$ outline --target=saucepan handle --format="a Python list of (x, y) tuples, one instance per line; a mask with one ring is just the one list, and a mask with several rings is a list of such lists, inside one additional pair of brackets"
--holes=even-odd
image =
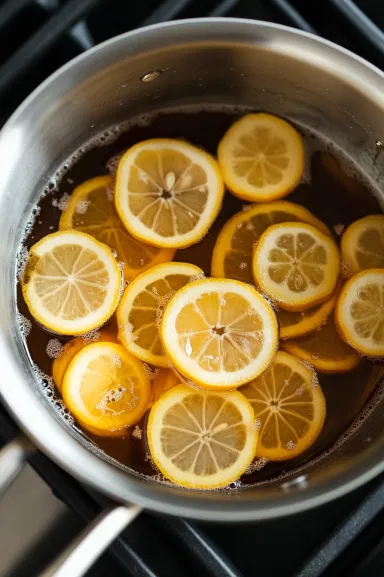
[(22, 470), (25, 464), (27, 459), (36, 449), (32, 443), (24, 436), (21, 436), (14, 439), (1, 449), (0, 454), (0, 495), (4, 492)]
[(39, 577), (82, 577), (98, 558), (114, 540), (136, 517), (141, 512), (141, 508), (135, 505), (124, 506), (118, 505), (110, 509), (104, 511), (90, 524), (86, 528), (51, 564), (51, 565), (42, 572)]

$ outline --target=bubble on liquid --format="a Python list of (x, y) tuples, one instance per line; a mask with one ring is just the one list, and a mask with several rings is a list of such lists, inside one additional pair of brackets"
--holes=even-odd
[(345, 225), (341, 223), (337, 223), (332, 227), (337, 236), (341, 236), (345, 228)]
[(286, 443), (286, 448), (288, 451), (292, 451), (295, 447), (295, 444), (293, 440), (291, 440)]
[(67, 178), (66, 180), (68, 184), (73, 184), (74, 182), (74, 180), (70, 178)]
[(133, 430), (132, 433), (132, 437), (138, 440), (141, 440), (143, 435), (143, 433), (141, 429), (138, 425), (136, 425)]
[(260, 418), (256, 418), (254, 423), (254, 427), (256, 431), (259, 431), (261, 428), (262, 424)]
[(113, 176), (117, 175), (116, 174), (119, 163), (126, 150), (124, 150), (109, 158), (106, 164), (106, 167), (109, 173)]
[(52, 201), (52, 206), (56, 207), (57, 208), (61, 211), (65, 211), (67, 209), (69, 202), (70, 197), (68, 193), (64, 193), (61, 197), (60, 199), (53, 198)]
[(78, 214), (85, 214), (87, 211), (90, 204), (90, 201), (84, 200), (82, 200), (77, 203), (75, 211)]
[(198, 274), (197, 274), (190, 277), (189, 282), (194, 282), (205, 278), (205, 274), (203, 272)]
[(248, 204), (246, 204), (242, 206), (242, 211), (245, 212), (251, 209), (252, 205)]
[(20, 332), (23, 339), (26, 339), (29, 335), (32, 329), (32, 322), (23, 315), (18, 311), (16, 313), (16, 322)]
[(305, 391), (305, 386), (303, 385), (299, 387), (295, 390), (295, 394), (298, 396), (302, 396), (302, 395)]
[(81, 336), (81, 337), (86, 344), (89, 344), (93, 342), (97, 342), (100, 338), (100, 327), (97, 328), (92, 330), (82, 335)]
[(256, 459), (247, 467), (247, 468), (244, 472), (244, 474), (248, 475), (252, 474), (261, 470), (265, 467), (269, 460), (265, 457), (260, 457), (262, 458)]
[(54, 359), (56, 359), (60, 357), (63, 353), (64, 348), (62, 344), (59, 340), (54, 338), (49, 340), (46, 347), (46, 352), (49, 358)]
[(122, 366), (122, 362), (121, 358), (117, 355), (113, 355), (112, 358), (112, 363), (118, 367), (119, 368), (123, 367)]
[(241, 262), (239, 265), (240, 270), (243, 270), (247, 268), (248, 264), (245, 262)]
[(344, 259), (342, 258), (340, 258), (340, 272), (341, 276), (343, 279), (347, 279), (351, 277), (353, 275), (353, 271), (351, 269), (350, 265), (346, 263)]
[(20, 281), (24, 274), (25, 268), (27, 264), (29, 256), (29, 252), (26, 246), (21, 246), (16, 258), (16, 275), (17, 281)]
[(143, 363), (143, 366), (146, 373), (150, 381), (153, 381), (158, 374), (160, 370), (158, 367), (155, 367), (150, 365), (146, 363)]

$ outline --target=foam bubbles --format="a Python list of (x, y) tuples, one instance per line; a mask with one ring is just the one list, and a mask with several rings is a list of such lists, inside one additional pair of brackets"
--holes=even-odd
[(16, 313), (16, 322), (23, 339), (25, 340), (29, 335), (32, 329), (32, 322), (24, 316), (18, 311)]
[(132, 436), (134, 439), (141, 440), (143, 435), (142, 429), (137, 425), (136, 425), (133, 430), (132, 432)]
[(17, 255), (16, 274), (17, 281), (20, 281), (23, 276), (28, 260), (29, 256), (29, 252), (27, 248), (28, 247), (22, 246), (21, 247)]
[(64, 348), (62, 344), (58, 339), (54, 338), (49, 340), (46, 347), (46, 352), (49, 358), (53, 359), (57, 359), (58, 358), (63, 354), (63, 350)]
[(60, 199), (53, 198), (52, 201), (52, 206), (56, 207), (57, 208), (61, 211), (65, 211), (67, 209), (69, 202), (70, 197), (68, 193), (64, 193), (61, 197)]
[(77, 203), (75, 211), (77, 214), (81, 214), (81, 215), (86, 213), (90, 204), (90, 201), (84, 200), (82, 200)]

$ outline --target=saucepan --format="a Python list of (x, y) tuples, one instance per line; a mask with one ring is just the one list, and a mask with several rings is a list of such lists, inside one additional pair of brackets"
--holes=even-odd
[[(229, 105), (269, 111), (311, 128), (326, 136), (357, 162), (360, 169), (378, 189), (384, 181), (384, 154), (380, 154), (384, 132), (384, 74), (355, 55), (323, 39), (279, 25), (238, 19), (195, 19), (151, 26), (116, 37), (88, 51), (62, 67), (33, 92), (8, 121), (0, 134), (0, 320), (0, 390), (2, 401), (25, 433), (26, 438), (18, 439), (3, 450), (0, 457), (0, 486), (5, 487), (21, 468), (33, 446), (38, 448), (76, 478), (113, 498), (119, 505), (105, 514), (87, 535), (80, 551), (62, 554), (66, 559), (62, 575), (81, 575), (102, 550), (143, 509), (191, 518), (220, 521), (251, 521), (275, 518), (317, 506), (353, 490), (384, 470), (384, 402), (378, 369), (376, 391), (353, 430), (313, 463), (283, 478), (244, 490), (207, 492), (185, 490), (128, 474), (61, 419), (37, 383), (16, 322), (16, 255), (33, 205), (53, 174), (69, 154), (102, 130), (142, 114), (182, 106)], [(45, 575), (55, 573), (52, 567)], [(384, 202), (384, 190), (379, 202)]]

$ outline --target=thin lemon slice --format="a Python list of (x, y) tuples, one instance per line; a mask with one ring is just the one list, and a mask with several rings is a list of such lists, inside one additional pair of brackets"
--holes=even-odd
[(268, 201), (284, 197), (295, 188), (301, 177), (304, 166), (304, 150), (302, 140), (298, 132), (289, 123), (273, 115), (263, 113), (247, 114), (231, 126), (219, 143), (218, 152), (218, 159), (225, 183), (230, 190), (238, 197), (252, 202)]
[[(70, 363), (76, 354), (83, 348), (89, 344), (92, 344), (85, 337), (77, 337), (65, 343), (59, 357), (53, 359), (51, 372), (55, 384), (58, 390), (61, 392), (63, 379), (66, 371)], [(117, 335), (113, 331), (106, 329), (101, 329), (96, 336), (95, 341), (100, 342), (111, 342), (118, 343)]]
[(160, 369), (153, 381), (151, 390), (152, 394), (151, 401), (151, 406), (166, 392), (171, 388), (183, 382), (181, 378), (177, 376), (175, 372), (171, 369)]
[(326, 414), (326, 403), (315, 372), (292, 355), (279, 351), (271, 367), (262, 375), (239, 390), (249, 401), (254, 410), (256, 419), (259, 425), (259, 440), (256, 453), (256, 457), (263, 457), (273, 461), (278, 461), (290, 459), (301, 454), (311, 446), (321, 432)]
[(129, 284), (124, 293), (117, 311), (117, 317), (119, 332), (119, 337), (123, 345), (133, 354), (144, 361), (157, 366), (167, 367), (169, 362), (163, 350), (159, 335), (159, 329), (166, 304), (178, 290), (192, 280), (203, 276), (203, 271), (197, 266), (186, 263), (173, 262), (158, 265), (141, 274)]
[(46, 236), (30, 248), (28, 263), (22, 281), (23, 295), (30, 311), (37, 321), (52, 331), (60, 334), (73, 335), (83, 334), (103, 324), (113, 313), (117, 305), (121, 283), (121, 275), (116, 261), (110, 249), (87, 234), (75, 231), (61, 231)]
[(111, 176), (100, 176), (87, 181), (75, 188), (71, 196), (67, 207), (61, 216), (59, 226), (60, 230), (73, 229), (90, 234), (100, 241), (106, 244), (116, 252), (117, 259), (124, 263), (124, 275), (126, 280), (130, 280), (145, 270), (157, 264), (172, 260), (175, 251), (171, 249), (159, 249), (136, 240), (126, 229), (117, 214), (114, 203), (114, 191), (113, 180)]
[(254, 378), (267, 368), (276, 353), (278, 333), (276, 317), (269, 303), (252, 287), (238, 281), (223, 279), (204, 279), (190, 284), (177, 292), (166, 308), (161, 327), (161, 337), (165, 352), (173, 365), (181, 375), (206, 388), (222, 390), (235, 388)]
[(194, 390), (184, 384), (174, 387), (162, 396), (151, 409), (148, 421), (147, 432), (148, 443), (153, 461), (166, 478), (181, 486), (198, 489), (213, 489), (226, 486), (240, 477), (253, 460), (257, 443), (257, 431), (255, 426), (253, 409), (244, 396), (237, 392), (223, 393)]
[(279, 335), (281, 339), (292, 339), (306, 335), (319, 328), (326, 323), (327, 318), (334, 308), (335, 306), (337, 295), (337, 289), (334, 295), (328, 301), (304, 311), (300, 312), (286, 311), (282, 309), (275, 312), (279, 323)]
[(335, 312), (336, 324), (342, 338), (361, 354), (376, 357), (384, 357), (384, 269), (368, 269), (357, 274), (347, 281), (340, 292), (336, 305)]
[(135, 238), (158, 247), (173, 247), (182, 248), (196, 243), (205, 235), (220, 209), (224, 191), (223, 181), (217, 163), (210, 155), (186, 142), (172, 139), (154, 139), (144, 141), (132, 147), (123, 155), (118, 166), (115, 194), (115, 202), (117, 211), (126, 228)]
[(283, 309), (295, 311), (302, 311), (312, 307), (330, 298), (335, 289), (339, 274), (339, 251), (334, 241), (314, 227), (308, 224), (291, 222), (273, 225), (264, 232), (255, 246), (252, 265), (254, 278), (257, 285)]
[(325, 373), (341, 373), (350, 371), (359, 364), (360, 358), (356, 351), (342, 340), (337, 332), (333, 314), (331, 314), (326, 321), (320, 328), (309, 334), (300, 338), (287, 340), (281, 345), (284, 350), (311, 364), (318, 372)]
[(350, 276), (362, 270), (374, 268), (384, 268), (384, 214), (378, 214), (365, 217), (354, 222), (345, 231), (341, 240), (341, 252), (347, 275)]
[(149, 406), (150, 398), (150, 382), (142, 362), (131, 355), (123, 346), (113, 343), (91, 343), (78, 352), (71, 362), (65, 374), (62, 391), (64, 402), (74, 416), (87, 426), (95, 427), (104, 431), (116, 431), (134, 424), (141, 418)]
[(215, 245), (212, 258), (211, 271), (212, 276), (220, 278), (231, 278), (245, 282), (253, 283), (252, 272), (252, 251), (254, 243), (259, 239), (261, 235), (270, 225), (282, 222), (292, 222), (296, 221), (305, 222), (314, 226), (328, 236), (332, 236), (331, 232), (326, 225), (305, 208), (297, 204), (287, 201), (276, 201), (248, 206), (228, 220), (219, 234)]

